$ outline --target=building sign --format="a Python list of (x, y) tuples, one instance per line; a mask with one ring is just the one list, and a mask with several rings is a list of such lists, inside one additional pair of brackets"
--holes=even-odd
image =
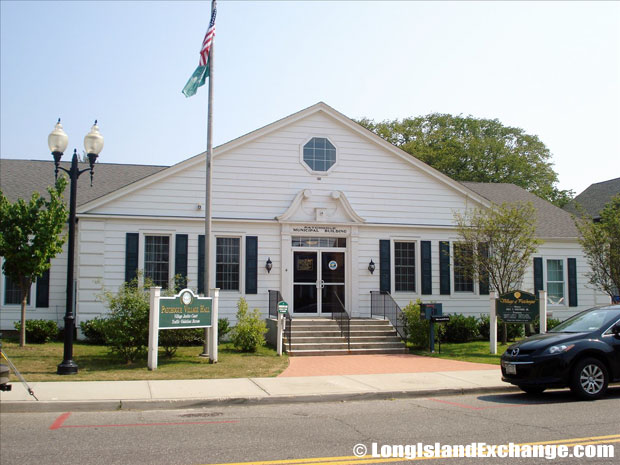
[(292, 233), (301, 234), (314, 234), (318, 233), (323, 234), (341, 234), (339, 235), (349, 234), (349, 229), (344, 227), (324, 226), (306, 225), (301, 226), (292, 226)]
[(184, 289), (178, 295), (171, 297), (160, 297), (159, 302), (159, 329), (203, 328), (212, 326), (212, 299), (209, 297), (197, 297), (190, 289)]
[(517, 323), (531, 323), (539, 316), (539, 299), (533, 294), (522, 291), (514, 291), (499, 296), (496, 305), (496, 309), (499, 316), (504, 322)]

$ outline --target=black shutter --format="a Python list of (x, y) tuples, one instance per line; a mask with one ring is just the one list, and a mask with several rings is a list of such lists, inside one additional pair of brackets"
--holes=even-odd
[(50, 270), (48, 269), (37, 279), (36, 284), (36, 308), (45, 308), (49, 307), (49, 282)]
[(432, 274), (431, 251), (431, 241), (421, 241), (421, 285), (421, 293), (427, 295), (432, 294)]
[(246, 272), (245, 281), (245, 294), (257, 294), (257, 271), (258, 267), (257, 254), (257, 236), (246, 236), (245, 265)]
[(569, 306), (572, 307), (578, 306), (577, 287), (577, 281), (576, 258), (568, 258), (568, 294)]
[(538, 298), (538, 291), (542, 290), (544, 289), (543, 278), (543, 262), (541, 257), (534, 257), (534, 286), (535, 294)]
[(440, 295), (450, 295), (451, 288), (450, 269), (450, 243), (447, 241), (439, 241), (439, 254), (440, 276)]
[(180, 274), (181, 278), (180, 282), (175, 283), (177, 292), (187, 286), (188, 264), (188, 234), (177, 234), (175, 240), (175, 276)]
[(380, 278), (380, 292), (385, 293), (391, 293), (391, 263), (390, 240), (380, 240), (380, 254), (379, 258)]
[(139, 240), (139, 233), (126, 233), (126, 242), (125, 265), (125, 282), (130, 282), (137, 277), (137, 273), (138, 268)]
[(199, 294), (205, 294), (205, 240), (205, 235), (199, 235), (198, 240), (198, 284), (197, 288)]
[[(486, 274), (484, 267), (480, 266), (478, 271), (479, 277), (479, 295), (489, 295), (489, 277), (487, 272)], [(479, 255), (485, 258), (485, 259), (489, 257), (489, 248), (487, 243), (478, 243)]]

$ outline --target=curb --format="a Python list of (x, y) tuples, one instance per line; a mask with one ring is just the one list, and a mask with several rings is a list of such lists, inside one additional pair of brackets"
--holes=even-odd
[(392, 391), (345, 393), (319, 395), (279, 396), (258, 397), (201, 399), (135, 400), (62, 401), (18, 401), (0, 402), (0, 413), (23, 413), (46, 412), (142, 410), (188, 409), (203, 408), (215, 406), (260, 405), (329, 402), (347, 402), (373, 400), (409, 399), (416, 398), (451, 396), (476, 394), (520, 392), (518, 388), (511, 385), (503, 386), (430, 390), (402, 391)]

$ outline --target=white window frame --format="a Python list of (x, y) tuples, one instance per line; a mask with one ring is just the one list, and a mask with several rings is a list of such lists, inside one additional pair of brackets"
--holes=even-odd
[[(457, 244), (463, 244), (463, 241), (453, 240), (455, 241), (450, 241), (451, 252), (451, 285), (452, 293), (461, 296), (479, 296), (479, 284), (477, 279), (471, 278), (472, 282), (472, 290), (468, 291), (456, 290), (456, 259), (455, 250)], [(491, 286), (489, 282), (489, 290), (491, 290)]]
[[(15, 304), (5, 304), (5, 291), (6, 290), (5, 283), (6, 276), (2, 270), (3, 259), (4, 258), (0, 257), (0, 307), (11, 309), (21, 309), (21, 303)], [(33, 310), (37, 309), (36, 304), (36, 284), (37, 284), (36, 280), (31, 284), (30, 291), (30, 302), (26, 306), (27, 309), (31, 309)]]
[(176, 232), (170, 231), (163, 232), (161, 231), (152, 231), (147, 230), (143, 231), (140, 231), (139, 240), (138, 269), (141, 270), (143, 275), (141, 281), (146, 277), (145, 270), (146, 236), (162, 236), (169, 237), (169, 252), (168, 275), (168, 285), (174, 286), (174, 261), (175, 263), (174, 256), (176, 245), (175, 240), (176, 236)]
[[(391, 256), (391, 276), (393, 277), (391, 285), (391, 290), (393, 294), (399, 294), (418, 295), (420, 292), (421, 281), (420, 254), (420, 239), (408, 237), (409, 238), (392, 238), (391, 243), (391, 248), (390, 252)], [(408, 291), (396, 290), (396, 265), (395, 260), (396, 250), (396, 243), (415, 243), (414, 249), (415, 271), (414, 281), (415, 291)]]
[(211, 279), (213, 286), (217, 286), (217, 238), (232, 238), (239, 239), (239, 289), (220, 289), (220, 292), (231, 294), (245, 295), (245, 239), (246, 235), (234, 234), (217, 234), (213, 236), (214, 240), (213, 249), (213, 255), (210, 259), (213, 272)]
[[(544, 288), (547, 293), (547, 305), (555, 307), (568, 307), (568, 288), (567, 261), (566, 257), (543, 257), (543, 272)], [(548, 260), (553, 260), (562, 262), (563, 292), (563, 298), (562, 302), (558, 303), (552, 303), (549, 301), (548, 278)], [(552, 281), (553, 284), (559, 281)]]
[[(319, 177), (328, 175), (338, 166), (339, 162), (340, 156), (339, 157), (340, 150), (338, 146), (329, 136), (322, 134), (313, 134), (315, 135), (308, 136), (300, 146), (299, 154), (300, 158), (299, 159), (302, 166), (311, 174)], [(336, 151), (336, 159), (334, 164), (326, 171), (315, 171), (305, 162), (304, 157), (304, 146), (314, 138), (323, 138), (327, 140), (335, 147)]]

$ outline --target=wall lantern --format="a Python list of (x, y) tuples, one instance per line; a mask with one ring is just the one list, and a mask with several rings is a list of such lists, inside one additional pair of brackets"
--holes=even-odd
[(268, 273), (272, 270), (273, 266), (272, 262), (269, 257), (266, 262), (265, 267)]
[(368, 266), (368, 270), (369, 270), (372, 275), (376, 269), (375, 264), (372, 259), (371, 260)]

